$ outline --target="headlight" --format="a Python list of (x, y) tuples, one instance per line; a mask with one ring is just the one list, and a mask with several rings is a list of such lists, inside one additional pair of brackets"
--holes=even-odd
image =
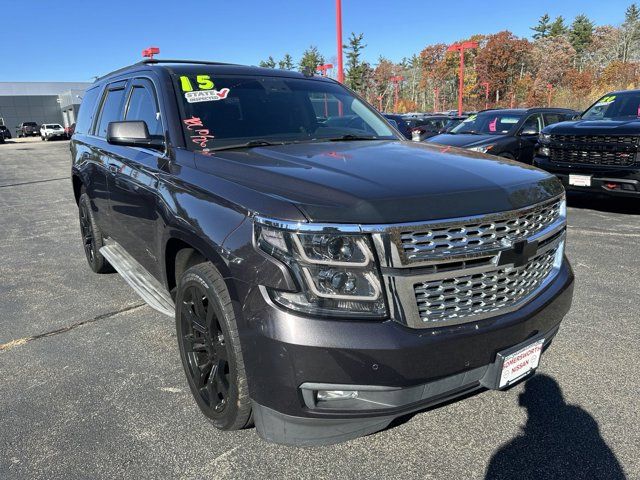
[(539, 136), (538, 140), (540, 144), (546, 144), (550, 143), (551, 138), (551, 134), (545, 133), (540, 133)]
[(488, 152), (495, 147), (493, 146), (495, 145), (485, 145), (483, 146), (471, 147), (467, 150), (475, 151), (483, 153), (487, 153)]
[(274, 302), (290, 309), (313, 315), (340, 317), (363, 317), (384, 318), (387, 314), (381, 283), (369, 238), (365, 235), (338, 232), (322, 233), (293, 232), (269, 227), (256, 223), (255, 230), (257, 247), (286, 264), (300, 287), (298, 292), (290, 292), (277, 290), (268, 290), (270, 296)]

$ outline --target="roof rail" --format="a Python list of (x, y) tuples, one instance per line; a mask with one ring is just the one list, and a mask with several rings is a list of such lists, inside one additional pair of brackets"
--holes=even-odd
[(221, 62), (206, 61), (198, 60), (174, 59), (158, 59), (155, 58), (151, 59), (146, 59), (139, 62), (143, 64), (167, 63), (190, 64), (216, 65), (237, 65), (233, 64)]
[(151, 59), (145, 59), (138, 62), (118, 69), (96, 78), (95, 82), (99, 81), (105, 78), (121, 72), (123, 72), (133, 67), (138, 66), (150, 64), (161, 64), (165, 63), (180, 64), (191, 64), (214, 65), (236, 65), (231, 63), (216, 62), (195, 60), (175, 59), (158, 59), (155, 58)]

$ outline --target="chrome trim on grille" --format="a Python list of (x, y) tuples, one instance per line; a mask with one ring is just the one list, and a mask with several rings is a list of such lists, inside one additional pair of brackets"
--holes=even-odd
[[(416, 285), (427, 282), (464, 277), (512, 269), (525, 269), (540, 256), (552, 249), (562, 250), (566, 229), (566, 202), (563, 194), (546, 201), (521, 209), (484, 215), (434, 221), (384, 225), (335, 224), (319, 224), (283, 221), (256, 216), (255, 221), (276, 228), (303, 232), (344, 233), (366, 233), (371, 235), (381, 269), (381, 275), (392, 319), (411, 328), (421, 329), (462, 324), (512, 312), (530, 301), (553, 280), (561, 267), (554, 264), (553, 269), (537, 284), (513, 298), (510, 303), (465, 315), (456, 314), (433, 321), (425, 321), (420, 314), (420, 309), (416, 296)], [(512, 229), (507, 228), (501, 236), (493, 230), (491, 239), (477, 245), (457, 245), (436, 254), (430, 253), (420, 258), (409, 259), (403, 247), (402, 232), (444, 228), (466, 228), (470, 225), (495, 224), (499, 222), (515, 222)], [(516, 249), (526, 245), (536, 250), (523, 264), (518, 265), (505, 263), (504, 259), (512, 257)], [(534, 214), (532, 225), (519, 223)]]

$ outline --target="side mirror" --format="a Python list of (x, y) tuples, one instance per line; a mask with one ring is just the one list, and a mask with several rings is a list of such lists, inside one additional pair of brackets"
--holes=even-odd
[(150, 136), (147, 125), (144, 121), (121, 121), (117, 122), (110, 122), (107, 131), (107, 142), (114, 145), (138, 147), (143, 147), (160, 150), (164, 149), (165, 145), (164, 141)]
[(388, 119), (388, 121), (394, 128), (398, 129), (398, 124), (395, 120), (391, 119)]
[(526, 128), (522, 130), (520, 134), (522, 136), (535, 136), (539, 135), (539, 131), (537, 129), (533, 128)]

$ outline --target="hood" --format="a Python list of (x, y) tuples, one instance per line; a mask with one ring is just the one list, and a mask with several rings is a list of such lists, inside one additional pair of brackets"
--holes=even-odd
[(212, 156), (195, 155), (196, 168), (254, 190), (258, 199), (264, 195), (294, 204), (311, 222), (377, 224), (420, 221), (490, 213), (520, 208), (545, 200), (562, 192), (562, 187), (555, 177), (538, 169), (511, 161), (464, 150), (416, 142), (392, 141), (354, 141), (260, 147), (235, 151), (221, 151)]
[(454, 134), (447, 133), (443, 134), (437, 135), (428, 139), (428, 143), (436, 143), (442, 145), (447, 145), (465, 148), (473, 147), (493, 143), (502, 138), (504, 135), (478, 134)]
[(565, 135), (609, 135), (613, 134), (626, 135), (636, 135), (640, 134), (640, 118), (634, 118), (632, 119), (624, 118), (619, 119), (605, 120), (582, 120), (562, 122), (551, 125), (543, 130), (546, 133)]

